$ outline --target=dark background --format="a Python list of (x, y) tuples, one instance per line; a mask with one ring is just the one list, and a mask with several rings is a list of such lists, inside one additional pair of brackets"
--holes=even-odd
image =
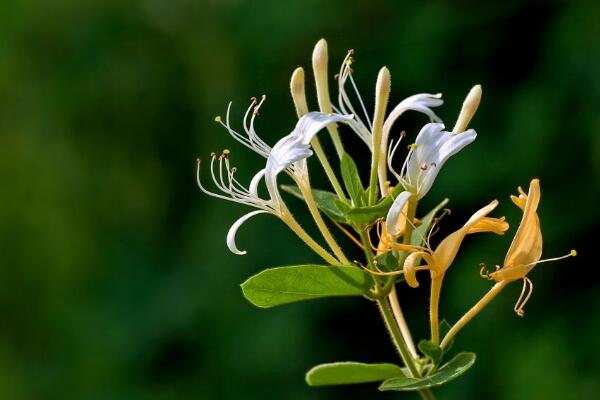
[[(394, 103), (415, 92), (444, 92), (445, 104), (438, 113), (452, 126), (466, 92), (475, 83), (483, 84), (483, 101), (473, 124), (479, 139), (446, 165), (420, 209), (425, 211), (448, 195), (453, 214), (444, 220), (445, 231), (462, 224), (471, 213), (495, 197), (503, 201), (497, 213), (507, 215), (513, 225), (504, 238), (481, 235), (469, 239), (448, 276), (441, 305), (442, 315), (454, 322), (490, 285), (478, 276), (478, 262), (500, 263), (521, 215), (507, 197), (533, 177), (541, 178), (543, 194), (540, 210), (547, 258), (578, 249), (579, 258), (538, 266), (531, 275), (536, 288), (522, 320), (511, 310), (521, 287), (515, 283), (461, 333), (454, 347), (478, 353), (477, 365), (460, 379), (436, 391), (441, 399), (592, 399), (600, 390), (600, 337), (598, 268), (593, 247), (598, 240), (600, 153), (600, 11), (596, 1), (511, 1), (474, 5), (467, 2), (317, 1), (200, 1), (196, 0), (84, 1), (8, 1), (0, 6), (0, 399), (312, 399), (417, 398), (412, 394), (376, 394), (374, 385), (313, 389), (303, 383), (304, 372), (317, 363), (339, 360), (398, 361), (374, 306), (363, 299), (320, 300), (269, 310), (255, 309), (242, 298), (238, 284), (264, 267), (318, 261), (280, 222), (260, 215), (241, 229), (237, 241), (249, 254), (242, 258), (228, 253), (224, 237), (231, 223), (248, 209), (203, 196), (194, 184), (195, 159), (229, 147), (242, 178), (249, 178), (263, 160), (236, 144), (212, 119), (234, 101), (232, 122), (238, 127), (251, 95), (269, 95), (257, 123), (258, 132), (271, 144), (294, 127), (295, 116), (287, 87), (292, 70), (299, 65), (309, 67), (313, 44), (323, 36), (329, 40), (332, 76), (349, 47), (356, 50), (355, 77), (370, 107), (377, 69), (386, 64), (392, 72)], [(426, 284), (416, 291), (402, 287), (401, 296), (417, 337), (426, 335)], [(366, 149), (354, 137), (344, 136), (356, 160), (367, 166)], [(425, 118), (411, 114), (397, 124), (413, 135)], [(300, 203), (290, 199), (289, 204), (305, 216)], [(326, 187), (322, 178), (314, 176), (315, 186)], [(313, 86), (309, 84), (309, 95), (314, 108)]]

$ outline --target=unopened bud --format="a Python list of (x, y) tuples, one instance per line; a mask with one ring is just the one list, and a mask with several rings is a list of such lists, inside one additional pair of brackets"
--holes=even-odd
[(332, 109), (329, 96), (328, 83), (328, 47), (325, 39), (321, 39), (316, 43), (312, 56), (312, 63), (316, 86), (319, 105), (322, 112), (331, 113)]
[(475, 85), (470, 91), (466, 97), (464, 102), (460, 113), (456, 123), (453, 129), (453, 133), (459, 133), (465, 131), (469, 123), (473, 117), (480, 103), (481, 98), (482, 94), (482, 90), (481, 85)]
[(299, 67), (293, 72), (290, 83), (290, 88), (292, 97), (298, 118), (299, 118), (308, 113), (308, 108), (306, 99), (305, 88), (305, 75), (303, 67)]

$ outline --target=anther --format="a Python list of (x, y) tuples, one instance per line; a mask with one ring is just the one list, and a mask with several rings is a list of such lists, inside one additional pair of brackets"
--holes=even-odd
[(232, 174), (237, 172), (237, 168), (236, 167), (232, 167), (230, 170)]
[(404, 130), (400, 132), (400, 137), (403, 138), (407, 136), (407, 134)]
[(426, 163), (423, 163), (420, 167), (421, 170), (423, 171), (427, 170), (428, 166)]
[(489, 271), (485, 263), (481, 263), (479, 264), (480, 268), (480, 272), (479, 273), (481, 277), (490, 280)]
[(210, 155), (212, 159), (213, 157), (213, 159), (217, 157), (216, 153), (215, 152), (211, 152)]
[(222, 121), (222, 119), (220, 115), (216, 115), (218, 116), (215, 116), (214, 121), (218, 123), (221, 123)]

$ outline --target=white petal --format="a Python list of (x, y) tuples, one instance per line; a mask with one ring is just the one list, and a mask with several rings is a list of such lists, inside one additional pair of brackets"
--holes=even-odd
[(440, 106), (444, 103), (441, 97), (441, 93), (436, 94), (417, 94), (409, 97), (401, 101), (390, 113), (384, 124), (384, 130), (389, 131), (394, 122), (405, 112), (409, 110), (417, 111), (427, 115), (431, 121), (441, 122), (441, 120), (431, 108)]
[(386, 219), (386, 228), (389, 234), (393, 235), (397, 235), (399, 233), (398, 228), (398, 223), (400, 219), (402, 210), (412, 195), (412, 193), (407, 191), (403, 191), (397, 196), (389, 210)]
[(317, 133), (328, 125), (336, 122), (349, 121), (353, 119), (353, 115), (330, 114), (319, 112), (310, 112), (301, 117), (292, 133), (299, 137), (302, 144), (308, 145), (312, 139)]
[(258, 197), (258, 186), (261, 180), (265, 175), (266, 169), (264, 168), (257, 173), (255, 175), (252, 179), (249, 186), (249, 191), (253, 196)]
[(247, 253), (246, 251), (240, 251), (237, 247), (235, 242), (235, 238), (237, 231), (243, 223), (252, 217), (258, 214), (265, 213), (269, 213), (264, 210), (257, 210), (251, 212), (244, 215), (236, 221), (234, 223), (229, 230), (226, 239), (229, 250), (233, 253), (237, 255), (243, 255)]
[(462, 133), (455, 134), (450, 132), (444, 131), (444, 125), (437, 123), (431, 123), (424, 126), (419, 133), (416, 140), (416, 148), (412, 154), (407, 166), (407, 175), (410, 183), (417, 186), (419, 198), (422, 198), (430, 189), (441, 168), (448, 159), (467, 145), (474, 141), (477, 135), (475, 131), (471, 129)]
[(300, 118), (294, 130), (289, 134), (278, 141), (272, 149), (267, 162), (267, 168), (270, 174), (277, 174), (295, 162), (310, 157), (313, 153), (310, 147), (310, 142), (315, 135), (329, 124), (342, 121), (349, 121), (353, 119), (353, 115), (329, 114), (318, 112), (309, 112)]

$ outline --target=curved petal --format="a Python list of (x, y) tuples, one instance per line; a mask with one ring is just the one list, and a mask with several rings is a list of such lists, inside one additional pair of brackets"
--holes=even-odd
[(448, 269), (454, 260), (465, 237), (469, 232), (469, 230), (490, 213), (499, 203), (496, 199), (473, 214), (471, 218), (467, 221), (463, 227), (452, 233), (442, 240), (434, 252), (435, 266), (439, 273), (442, 274)]
[[(506, 256), (504, 263), (505, 268), (520, 265), (527, 265), (535, 263), (540, 259), (542, 252), (542, 237), (539, 219), (537, 213), (537, 208), (541, 199), (539, 180), (534, 178), (530, 184), (522, 219)], [(530, 265), (531, 269), (535, 265)]]
[(394, 122), (405, 112), (411, 110), (420, 112), (428, 116), (432, 122), (441, 122), (441, 120), (431, 108), (438, 107), (443, 104), (442, 93), (432, 94), (423, 93), (425, 94), (417, 94), (409, 97), (401, 101), (389, 114), (384, 124), (383, 129), (384, 132), (389, 132)]
[(407, 256), (403, 265), (404, 277), (408, 285), (413, 288), (416, 288), (420, 285), (416, 278), (416, 275), (418, 264), (424, 255), (428, 254), (424, 252), (413, 252)]
[(353, 119), (354, 115), (331, 114), (319, 112), (309, 112), (300, 118), (294, 130), (290, 135), (296, 135), (300, 140), (301, 144), (308, 145), (314, 136), (321, 130), (331, 123), (349, 121)]
[(234, 223), (229, 230), (227, 234), (226, 242), (228, 247), (231, 252), (237, 255), (243, 255), (247, 253), (246, 251), (242, 251), (237, 248), (235, 241), (235, 237), (240, 226), (249, 219), (254, 216), (258, 214), (265, 213), (269, 213), (264, 210), (257, 210), (248, 213), (244, 215), (234, 222)]
[(397, 196), (389, 210), (386, 219), (386, 228), (387, 232), (391, 235), (397, 235), (401, 232), (398, 228), (399, 224), (398, 223), (402, 215), (401, 216), (402, 211), (410, 198), (413, 194), (407, 191), (403, 191)]
[(258, 197), (258, 186), (262, 178), (265, 176), (266, 168), (263, 168), (255, 174), (250, 183), (249, 188), (249, 192), (254, 196)]

